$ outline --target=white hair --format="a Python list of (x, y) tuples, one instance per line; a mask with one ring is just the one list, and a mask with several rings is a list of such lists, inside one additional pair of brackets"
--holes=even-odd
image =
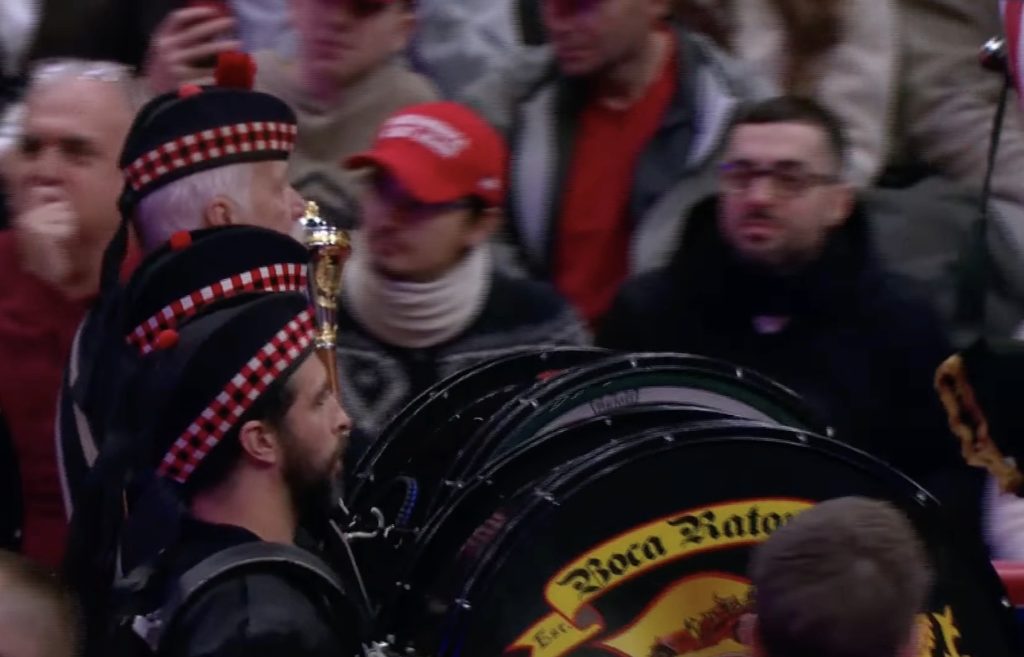
[(0, 117), (0, 157), (2, 157), (8, 152), (13, 149), (20, 138), (23, 131), (23, 124), (25, 111), (24, 104), (18, 103), (7, 108)]
[(150, 96), (141, 82), (136, 79), (131, 68), (122, 64), (106, 61), (75, 59), (44, 59), (34, 65), (29, 73), (26, 97), (38, 88), (69, 80), (87, 80), (115, 84), (120, 89), (132, 113), (137, 112)]
[(134, 225), (144, 250), (148, 252), (163, 244), (174, 234), (181, 231), (191, 231), (204, 227), (206, 210), (217, 197), (223, 197), (233, 202), (246, 218), (252, 214), (250, 190), (252, 186), (253, 163), (239, 163), (201, 171), (172, 182), (150, 193), (139, 202), (134, 214)]
[(23, 135), (25, 121), (27, 117), (25, 99), (39, 89), (68, 80), (89, 80), (114, 84), (120, 89), (131, 114), (137, 112), (148, 98), (143, 85), (135, 79), (130, 68), (115, 62), (74, 59), (47, 59), (39, 62), (32, 67), (29, 73), (27, 87), (20, 101), (9, 107), (0, 118), (0, 155), (13, 148)]

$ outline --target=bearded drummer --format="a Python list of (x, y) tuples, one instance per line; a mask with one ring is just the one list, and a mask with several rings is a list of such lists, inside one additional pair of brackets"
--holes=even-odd
[[(313, 356), (316, 333), (313, 311), (303, 293), (272, 293), (218, 306), (178, 329), (160, 332), (134, 386), (145, 422), (136, 441), (150, 456), (147, 463), (185, 508), (178, 539), (128, 581), (137, 582), (128, 598), (135, 615), (113, 614), (112, 624), (146, 642), (155, 654), (185, 657), (254, 654), (269, 656), (354, 654), (357, 627), (346, 625), (316, 577), (300, 577), (266, 560), (228, 573), (192, 596), (176, 615), (167, 610), (174, 593), (188, 590), (187, 582), (212, 562), (245, 547), (265, 556), (267, 547), (287, 546), (278, 561), (295, 561), (297, 528), (317, 525), (333, 502), (350, 421), (332, 390), (324, 361)], [(105, 654), (119, 654), (126, 634), (112, 632), (116, 645), (104, 646)], [(331, 570), (313, 560), (312, 572)]]

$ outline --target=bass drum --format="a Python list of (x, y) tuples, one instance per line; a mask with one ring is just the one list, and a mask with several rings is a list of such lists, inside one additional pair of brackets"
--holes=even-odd
[[(424, 590), (436, 573), (437, 564), (446, 562), (469, 540), (476, 529), (485, 525), (496, 505), (503, 504), (523, 490), (535, 486), (538, 478), (549, 474), (551, 470), (539, 470), (538, 464), (555, 468), (569, 467), (572, 462), (608, 445), (628, 438), (636, 433), (664, 426), (724, 419), (730, 417), (721, 412), (701, 407), (678, 405), (637, 405), (614, 410), (605, 415), (576, 421), (549, 434), (537, 437), (521, 445), (497, 462), (489, 464), (484, 470), (460, 487), (450, 502), (431, 517), (408, 545), (377, 545), (372, 556), (375, 566), (383, 555), (393, 554), (390, 571), (396, 578), (394, 586), (378, 588), (378, 594), (391, 597), (391, 602), (384, 607), (401, 619), (404, 613), (400, 599), (409, 599), (403, 592)], [(381, 619), (386, 626), (389, 620)]]
[(437, 485), (466, 440), (491, 414), (532, 385), (563, 370), (607, 357), (608, 352), (598, 349), (567, 347), (526, 352), (483, 363), (454, 374), (425, 391), (409, 403), (385, 428), (350, 475), (351, 487), (346, 499), (353, 510), (368, 508), (364, 500), (380, 497), (382, 487), (388, 487), (395, 478), (404, 477), (415, 481), (421, 492)]
[[(523, 443), (579, 420), (598, 416), (610, 410), (640, 404), (680, 404), (704, 407), (741, 418), (777, 424), (826, 435), (831, 431), (795, 393), (753, 371), (742, 369), (724, 362), (697, 356), (677, 354), (632, 354), (611, 357), (575, 368), (531, 388), (518, 398), (510, 401), (468, 440), (465, 448), (445, 478), (456, 483), (465, 481), (484, 468), (489, 461), (500, 459)], [(435, 503), (442, 504), (448, 499), (442, 490)]]
[[(1009, 657), (1020, 653), (1007, 600), (983, 549), (946, 525), (942, 508), (923, 489), (874, 458), (834, 441), (780, 427), (741, 421), (719, 421), (644, 433), (610, 444), (566, 466), (499, 505), (454, 556), (435, 564), (436, 574), (422, 589), (409, 589), (400, 614), (383, 614), (395, 622), (377, 629), (396, 638), (395, 647), (423, 655), (603, 656), (656, 657), (695, 654), (707, 657), (747, 654), (736, 633), (739, 618), (751, 608), (750, 584), (745, 575), (750, 549), (800, 512), (821, 501), (850, 494), (888, 500), (907, 513), (928, 547), (937, 582), (928, 610), (919, 618), (933, 656)], [(537, 463), (539, 473), (558, 464)]]

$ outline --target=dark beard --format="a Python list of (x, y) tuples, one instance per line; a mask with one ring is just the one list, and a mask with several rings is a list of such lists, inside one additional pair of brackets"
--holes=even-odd
[(324, 464), (313, 463), (296, 445), (295, 441), (286, 439), (284, 478), (289, 491), (295, 513), (300, 526), (319, 535), (322, 532), (335, 507), (340, 496), (340, 490), (334, 476), (334, 464), (337, 459), (333, 458)]

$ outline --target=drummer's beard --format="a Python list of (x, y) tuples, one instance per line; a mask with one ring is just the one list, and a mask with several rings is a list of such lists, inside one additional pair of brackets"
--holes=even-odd
[(301, 444), (291, 436), (286, 436), (282, 442), (284, 449), (284, 465), (283, 474), (299, 525), (308, 530), (318, 533), (322, 531), (340, 496), (340, 483), (338, 475), (338, 466), (341, 456), (340, 450), (333, 454), (331, 458), (321, 463), (316, 462), (311, 454), (302, 448)]

